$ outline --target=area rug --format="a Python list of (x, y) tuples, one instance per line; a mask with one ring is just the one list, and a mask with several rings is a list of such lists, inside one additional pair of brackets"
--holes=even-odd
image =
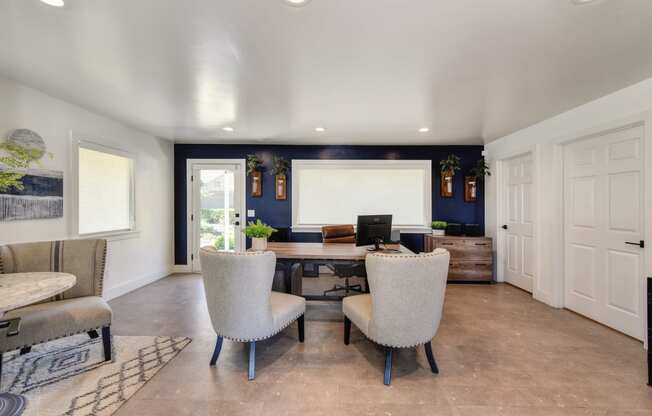
[(110, 416), (186, 346), (192, 341), (188, 338), (113, 336), (113, 361), (104, 362), (103, 350), (101, 338), (91, 340), (86, 334), (66, 338), (34, 347), (31, 353), (21, 356), (17, 352), (5, 354), (3, 366), (2, 386), (0, 391), (23, 395), (28, 403), (23, 416)]

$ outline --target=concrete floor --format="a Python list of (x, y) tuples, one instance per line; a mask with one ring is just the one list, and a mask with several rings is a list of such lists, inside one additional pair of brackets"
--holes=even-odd
[(646, 357), (641, 343), (565, 310), (556, 310), (535, 301), (526, 293), (505, 284), (486, 286), (448, 285), (443, 322), (433, 342), (433, 349), (440, 368), (440, 375), (431, 374), (422, 348), (401, 350), (395, 360), (392, 386), (382, 385), (383, 352), (354, 328), (350, 346), (344, 346), (340, 303), (308, 303), (305, 344), (299, 343), (295, 324), (272, 339), (259, 344), (257, 350), (257, 379), (252, 382), (246, 381), (247, 351), (245, 344), (226, 341), (216, 369), (208, 366), (215, 339), (206, 308), (201, 278), (196, 275), (175, 275), (110, 302), (114, 312), (114, 334), (119, 335), (160, 335), (193, 337), (193, 342), (120, 409), (117, 415), (357, 415), (484, 415), (555, 415), (609, 415), (628, 416), (652, 415), (652, 389), (646, 386)]

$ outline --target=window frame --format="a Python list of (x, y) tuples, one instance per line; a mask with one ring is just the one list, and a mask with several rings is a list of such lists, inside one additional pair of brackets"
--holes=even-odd
[[(136, 219), (136, 182), (135, 180), (137, 159), (133, 153), (117, 148), (108, 146), (92, 141), (84, 139), (73, 140), (72, 153), (72, 169), (74, 173), (74, 182), (73, 180), (74, 194), (72, 209), (74, 213), (73, 230), (73, 234), (78, 238), (107, 238), (109, 241), (135, 238), (139, 236)], [(80, 200), (79, 187), (80, 174), (79, 169), (79, 163), (80, 149), (85, 149), (117, 156), (129, 159), (130, 163), (129, 216), (129, 229), (102, 231), (91, 233), (80, 233), (80, 227), (79, 202)]]
[[(399, 230), (404, 233), (419, 234), (431, 233), (430, 225), (432, 214), (432, 160), (386, 159), (367, 159), (363, 160), (353, 159), (294, 159), (292, 163), (292, 172), (297, 172), (302, 169), (319, 168), (339, 168), (370, 169), (379, 168), (391, 170), (407, 168), (412, 169), (421, 169), (425, 172), (423, 188), (424, 195), (423, 218), (423, 223), (417, 224), (393, 225), (393, 230)], [(298, 217), (300, 206), (299, 195), (299, 175), (292, 174), (292, 188), (291, 215), (292, 223), (291, 228), (293, 233), (310, 233), (321, 232), (321, 227), (326, 224), (298, 224)]]

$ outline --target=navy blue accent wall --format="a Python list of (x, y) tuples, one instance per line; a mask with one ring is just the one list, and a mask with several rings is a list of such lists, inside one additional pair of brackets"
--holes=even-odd
[[(316, 146), (189, 144), (174, 144), (175, 156), (175, 264), (187, 264), (188, 256), (186, 252), (187, 241), (186, 172), (186, 159), (244, 159), (249, 154), (256, 154), (263, 159), (265, 165), (270, 167), (273, 154), (289, 159), (338, 159), (342, 160), (379, 159), (432, 160), (433, 210), (433, 219), (439, 219), (451, 222), (468, 223), (478, 223), (484, 231), (484, 196), (482, 186), (479, 187), (478, 198), (473, 204), (464, 201), (463, 177), (481, 157), (483, 146)], [(288, 201), (276, 201), (274, 191), (274, 178), (267, 170), (263, 175), (263, 197), (251, 197), (251, 181), (247, 177), (247, 209), (255, 209), (257, 218), (275, 227), (291, 227), (291, 189), (292, 171), (288, 176)], [(439, 161), (446, 158), (450, 154), (455, 154), (462, 158), (462, 170), (455, 177), (453, 198), (441, 198), (439, 194), (440, 182)], [(423, 236), (418, 234), (402, 234), (402, 243), (414, 251), (421, 251), (423, 247)], [(317, 242), (321, 240), (320, 233), (291, 233), (291, 241), (306, 242)]]

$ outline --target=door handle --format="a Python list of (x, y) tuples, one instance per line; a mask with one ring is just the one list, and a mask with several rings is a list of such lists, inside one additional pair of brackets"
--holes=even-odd
[(643, 240), (638, 241), (640, 242), (625, 242), (625, 244), (631, 245), (635, 245), (640, 247), (641, 248), (645, 248), (645, 241)]
[(506, 224), (502, 226), (502, 229), (507, 230), (508, 228), (508, 227)]
[(240, 222), (239, 221), (235, 221), (234, 225), (237, 226), (241, 225), (240, 224)]

